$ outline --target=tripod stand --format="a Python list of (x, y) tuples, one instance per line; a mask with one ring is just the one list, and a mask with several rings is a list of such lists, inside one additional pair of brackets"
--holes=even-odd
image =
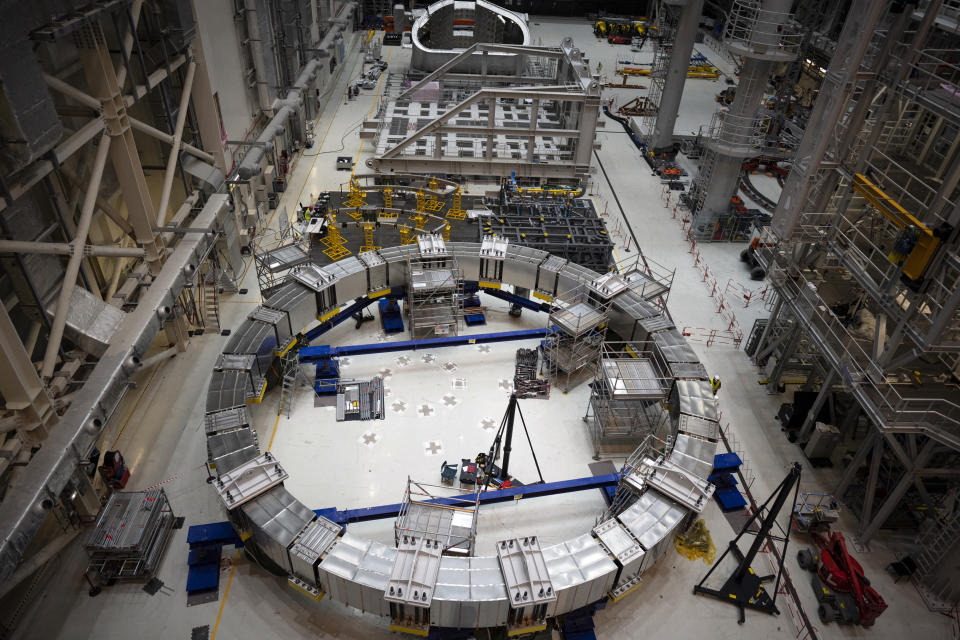
[[(537, 458), (522, 413), (519, 408), (517, 395), (513, 393), (510, 397), (509, 403), (491, 447), (482, 464), (480, 458), (485, 456), (481, 453), (478, 457), (478, 466), (484, 467), (484, 490), (486, 490), (494, 476), (494, 463), (500, 455), (502, 446), (503, 462), (496, 477), (502, 482), (509, 480), (509, 469), (515, 421), (515, 417), (518, 413), (538, 474), (540, 483), (544, 482)], [(491, 472), (487, 472), (488, 465)]]

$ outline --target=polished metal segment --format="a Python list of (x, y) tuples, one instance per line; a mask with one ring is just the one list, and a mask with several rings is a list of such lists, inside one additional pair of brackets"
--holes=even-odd
[(529, 605), (534, 605), (556, 601), (556, 596), (538, 540), (534, 536), (499, 541), (496, 546), (498, 557), (512, 607), (516, 609)]
[(678, 434), (675, 440), (675, 445), (668, 458), (672, 462), (703, 479), (707, 479), (713, 468), (713, 461), (717, 446), (714, 442), (684, 434)]
[(548, 615), (560, 615), (574, 610), (603, 598), (612, 587), (619, 568), (599, 542), (588, 533), (573, 539), (543, 549), (543, 556), (557, 596), (556, 605)]
[(213, 485), (228, 509), (233, 509), (253, 499), (284, 481), (289, 475), (274, 458), (270, 452), (266, 452), (260, 456), (231, 470), (221, 473)]
[(675, 387), (679, 402), (679, 408), (680, 412), (718, 422), (720, 414), (717, 401), (713, 394), (710, 382), (702, 380), (676, 380)]
[(686, 515), (687, 511), (667, 498), (654, 491), (647, 491), (630, 507), (622, 513), (617, 518), (641, 544), (647, 553), (643, 569), (651, 566), (668, 547), (673, 533)]
[(283, 486), (275, 486), (242, 505), (241, 511), (252, 533), (252, 537), (260, 551), (267, 555), (275, 564), (290, 573), (291, 569), (288, 549), (295, 539), (316, 516), (312, 511), (298, 501)]
[(384, 597), (390, 601), (429, 609), (433, 596), (443, 548), (438, 540), (425, 536), (404, 536), (398, 542), (397, 554)]
[(213, 464), (217, 470), (221, 473), (235, 468), (259, 456), (258, 444), (255, 432), (248, 427), (245, 427), (209, 436), (207, 440), (208, 456), (208, 462)]
[(506, 588), (497, 556), (465, 557), (442, 556), (430, 611), (432, 626), (453, 628), (481, 628), (503, 626), (507, 623), (509, 606)]
[(389, 604), (384, 598), (384, 592), (394, 564), (397, 552), (396, 548), (356, 536), (348, 532), (338, 540), (321, 562), (318, 569), (321, 585), (330, 598), (363, 611), (385, 616), (390, 614)]

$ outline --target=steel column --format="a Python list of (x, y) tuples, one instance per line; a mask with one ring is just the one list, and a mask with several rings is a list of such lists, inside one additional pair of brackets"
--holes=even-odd
[(887, 497), (874, 518), (868, 523), (861, 521), (861, 531), (858, 539), (861, 544), (867, 544), (891, 514), (907, 490), (912, 484), (931, 455), (936, 444), (935, 440), (929, 439), (913, 461), (911, 466), (907, 467), (904, 474), (894, 489)]
[(680, 9), (681, 13), (674, 38), (672, 50), (657, 111), (652, 144), (654, 150), (672, 147), (674, 128), (689, 66), (704, 0), (692, 0)]
[(166, 216), (172, 190), (173, 179), (177, 168), (184, 125), (186, 121), (189, 103), (197, 65), (192, 59), (188, 66), (185, 80), (181, 89), (181, 98), (178, 107), (177, 118), (173, 133), (173, 137), (164, 176), (159, 204), (157, 210), (157, 226), (162, 227), (166, 220)]
[(842, 500), (843, 496), (856, 474), (868, 454), (875, 445), (876, 441), (881, 437), (878, 428), (871, 428), (870, 432), (858, 448), (852, 459), (843, 472), (833, 492), (836, 497)]
[(822, 408), (825, 401), (832, 392), (832, 386), (836, 380), (837, 374), (835, 370), (827, 364), (827, 374), (821, 385), (821, 388), (813, 404), (807, 414), (798, 434), (797, 441), (801, 443), (806, 442), (809, 438), (815, 425), (817, 416)]
[(52, 400), (40, 378), (20, 338), (4, 304), (0, 304), (0, 353), (3, 357), (3, 366), (0, 366), (0, 391), (5, 401), (5, 408), (19, 412), (20, 420), (17, 427), (23, 426), (34, 428), (39, 425), (48, 426), (55, 424), (57, 416), (54, 410)]
[(873, 511), (873, 507), (878, 479), (880, 463), (882, 459), (883, 449), (883, 438), (877, 438), (874, 445), (871, 460), (864, 499), (864, 503), (860, 518), (861, 522), (865, 522), (869, 521)]
[(72, 243), (75, 248), (68, 262), (47, 344), (41, 372), (44, 379), (49, 379), (53, 375), (73, 292), (84, 254), (82, 249), (86, 243), (95, 206), (96, 196), (99, 190), (111, 144), (112, 138), (102, 134), (95, 159), (77, 227), (77, 231)]
[(124, 99), (121, 95), (111, 57), (102, 33), (98, 28), (89, 27), (85, 29), (88, 40), (79, 52), (88, 84), (99, 102), (106, 124), (106, 131), (112, 142), (109, 146), (112, 165), (121, 187), (127, 210), (128, 219), (135, 231), (137, 242), (146, 249), (146, 261), (152, 273), (158, 273), (161, 265), (161, 245), (153, 231), (155, 216), (154, 208), (142, 169)]

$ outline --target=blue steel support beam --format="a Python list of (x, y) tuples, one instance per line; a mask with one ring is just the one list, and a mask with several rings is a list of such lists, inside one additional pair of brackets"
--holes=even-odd
[[(491, 490), (479, 493), (479, 505), (511, 501), (517, 498), (533, 498), (616, 486), (621, 478), (619, 473), (579, 478), (554, 482), (518, 486), (505, 489)], [(392, 518), (397, 516), (401, 507), (400, 503), (358, 509), (336, 510), (331, 508), (314, 510), (317, 515), (323, 516), (338, 524)], [(232, 527), (228, 521), (190, 527), (188, 542), (192, 544), (209, 541), (207, 536), (217, 534), (221, 540), (227, 537), (225, 533)], [(439, 498), (431, 502), (447, 505), (462, 505), (464, 501), (473, 501), (477, 494), (463, 494), (456, 499), (446, 498)]]
[(552, 310), (552, 306), (548, 303), (544, 302), (541, 303), (535, 302), (527, 298), (497, 289), (480, 287), (480, 291), (484, 293), (511, 303), (517, 304), (527, 309), (535, 311), (543, 311), (548, 313)]
[(305, 337), (309, 343), (318, 337), (364, 309), (377, 299), (363, 298), (359, 298), (352, 304), (331, 318), (323, 322), (316, 327), (306, 332)]
[(439, 348), (465, 345), (543, 338), (552, 330), (544, 328), (493, 333), (443, 337), (417, 340), (413, 340), (332, 347), (325, 345), (302, 347), (299, 352), (300, 363), (316, 362), (334, 357), (415, 350), (426, 348)]

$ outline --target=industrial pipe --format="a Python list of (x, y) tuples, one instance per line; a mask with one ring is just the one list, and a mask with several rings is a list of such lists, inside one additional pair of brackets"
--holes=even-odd
[(0, 587), (0, 599), (7, 595), (13, 588), (17, 586), (25, 579), (37, 571), (70, 543), (79, 534), (80, 528), (75, 528), (67, 531), (53, 540), (24, 562)]
[[(276, 111), (247, 153), (237, 170), (238, 177), (243, 180), (247, 180), (259, 174), (261, 170), (260, 164), (264, 156), (266, 146), (283, 133), (286, 122), (300, 105), (302, 92), (313, 78), (321, 64), (321, 58), (313, 58), (305, 65), (286, 98), (276, 100), (271, 106)], [(331, 47), (336, 37), (343, 29), (356, 5), (354, 1), (343, 6), (337, 18), (331, 21), (331, 26), (318, 46), (316, 50), (323, 51)]]
[[(49, 379), (53, 374), (73, 291), (84, 254), (82, 249), (72, 253), (68, 262), (54, 318), (49, 335), (41, 372), (42, 378)], [(112, 139), (106, 135), (101, 135), (99, 145), (84, 199), (75, 237), (73, 243), (77, 248), (82, 248), (86, 243), (95, 207), (96, 197), (100, 187)]]
[(167, 208), (169, 204), (172, 189), (172, 185), (181, 146), (183, 130), (188, 110), (192, 87), (196, 69), (196, 62), (192, 59), (188, 66), (185, 79), (181, 91), (181, 97), (170, 150), (165, 171), (157, 214), (157, 226), (162, 227), (165, 222)]
[(178, 350), (176, 346), (173, 346), (141, 361), (141, 368), (147, 368), (171, 358), (177, 354)]
[(258, 16), (257, 18), (256, 0), (245, 0), (244, 7), (251, 50), (251, 56), (254, 68), (258, 99), (260, 109), (271, 119), (275, 114), (269, 99), (266, 76), (265, 77), (263, 54), (261, 43)]
[[(7, 240), (0, 239), (0, 253), (48, 254), (65, 255), (74, 255), (74, 245), (66, 243), (40, 242)], [(127, 248), (114, 246), (92, 245), (83, 245), (81, 252), (82, 256), (107, 257), (144, 257), (145, 253), (144, 249), (135, 247)]]

